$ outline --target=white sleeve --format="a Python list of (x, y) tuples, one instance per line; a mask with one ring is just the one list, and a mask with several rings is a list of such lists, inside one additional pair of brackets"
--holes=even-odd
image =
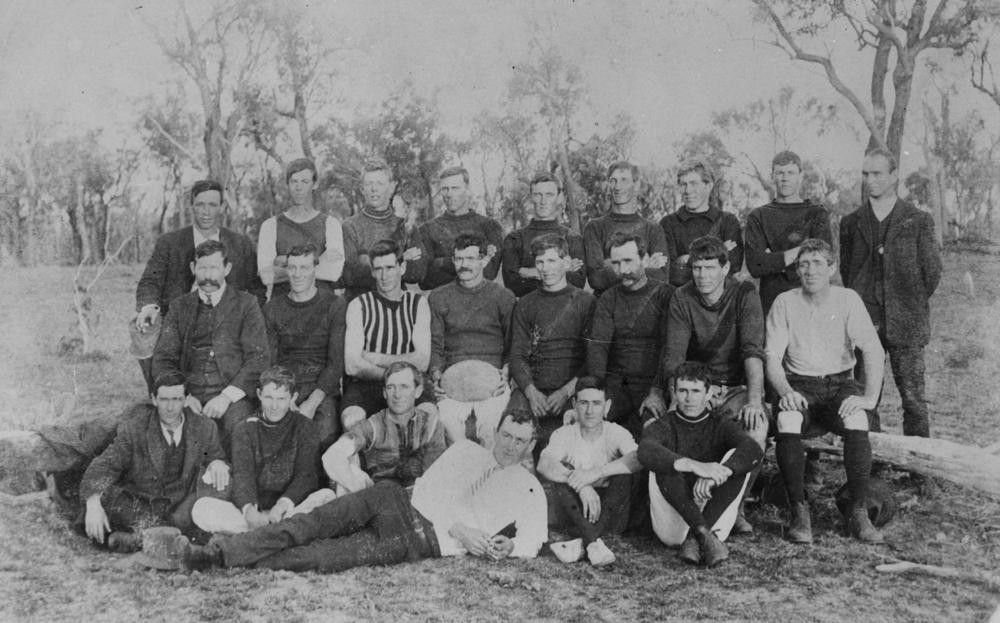
[(786, 297), (784, 293), (776, 298), (770, 310), (766, 320), (765, 343), (765, 351), (768, 358), (773, 358), (780, 362), (785, 356), (789, 343), (789, 332), (786, 319)]
[(335, 282), (341, 277), (345, 260), (343, 234), (341, 224), (335, 217), (328, 215), (326, 219), (325, 237), (326, 243), (326, 249), (319, 259), (316, 276), (320, 279)]
[(532, 476), (525, 471), (526, 481), (524, 496), (517, 507), (516, 518), (516, 535), (512, 540), (514, 546), (510, 556), (518, 558), (535, 558), (543, 545), (548, 539), (547, 502), (541, 484)]
[(638, 445), (631, 433), (623, 427), (612, 422), (612, 432), (611, 436), (612, 444), (616, 451), (618, 458), (622, 457), (638, 449)]
[(276, 246), (276, 217), (270, 217), (262, 223), (259, 231), (257, 247), (257, 261), (258, 273), (265, 285), (273, 285), (273, 262), (277, 255)]

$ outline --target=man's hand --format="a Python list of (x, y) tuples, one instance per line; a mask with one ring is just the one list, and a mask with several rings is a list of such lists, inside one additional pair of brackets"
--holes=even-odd
[(662, 390), (655, 389), (651, 389), (641, 405), (639, 411), (641, 414), (644, 409), (650, 411), (656, 419), (663, 418), (667, 411), (667, 406)]
[(228, 397), (223, 394), (220, 394), (207, 402), (202, 409), (202, 415), (214, 419), (218, 419), (222, 417), (232, 403)]
[(579, 492), (584, 488), (592, 485), (601, 479), (602, 475), (600, 468), (585, 470), (572, 470), (569, 474), (566, 483), (576, 491)]
[(342, 482), (338, 480), (338, 484), (349, 492), (356, 492), (374, 486), (374, 482), (369, 475), (360, 469), (356, 470), (351, 469), (350, 476)]
[(513, 550), (514, 544), (510, 538), (502, 535), (496, 535), (490, 540), (490, 544), (487, 550), (487, 555), (491, 560), (498, 561), (509, 556)]
[(722, 464), (714, 462), (702, 462), (687, 458), (675, 460), (674, 467), (677, 472), (687, 472), (692, 473), (701, 478), (709, 479), (717, 485), (724, 483), (732, 474), (732, 470)]
[(795, 390), (792, 390), (782, 396), (781, 397), (778, 404), (780, 409), (788, 411), (805, 411), (808, 407), (808, 402), (804, 396)]
[(302, 415), (311, 420), (315, 420), (315, 413), (322, 401), (309, 398), (303, 401), (296, 409)]
[(537, 269), (533, 267), (523, 267), (518, 269), (518, 274), (521, 278), (528, 279), (540, 279), (539, 274)]
[(274, 259), (272, 263), (274, 267), (283, 269), (287, 267), (287, 255), (277, 255)]
[(473, 555), (481, 557), (487, 557), (492, 540), (485, 532), (462, 524), (454, 524), (448, 534), (460, 542), (467, 552)]
[(529, 385), (524, 392), (532, 411), (536, 418), (543, 418), (548, 412), (548, 403), (545, 395), (533, 385)]
[(496, 397), (505, 393), (509, 387), (509, 374), (508, 365), (504, 364), (500, 369), (500, 378), (497, 386), (491, 394), (492, 397)]
[(218, 459), (211, 462), (206, 469), (205, 473), (202, 478), (203, 482), (212, 486), (218, 491), (222, 491), (226, 489), (230, 482), (230, 466), (223, 461)]
[(800, 246), (796, 246), (783, 252), (783, 258), (785, 266), (793, 265), (797, 260), (800, 248)]
[(567, 409), (563, 414), (563, 426), (571, 425), (576, 423), (578, 418), (578, 414), (575, 409)]
[(160, 311), (158, 306), (153, 304), (149, 304), (144, 306), (138, 313), (135, 322), (136, 328), (142, 333), (144, 333), (152, 327)]
[(490, 260), (495, 256), (498, 250), (496, 246), (492, 244), (488, 244), (485, 257)]
[(345, 432), (350, 430), (365, 419), (365, 415), (363, 411), (359, 409), (353, 409), (350, 411), (345, 411), (341, 416), (343, 428)]
[(244, 512), (243, 511), (244, 518), (251, 529), (255, 529), (267, 525), (269, 522), (269, 515), (258, 510), (256, 505), (248, 505)]
[(733, 240), (727, 240), (723, 243), (727, 250), (727, 251), (731, 251), (735, 249), (737, 245), (737, 242)]
[(870, 399), (863, 396), (849, 396), (841, 402), (838, 413), (841, 418), (845, 418), (857, 413), (872, 409), (876, 406), (877, 399)]
[(596, 523), (599, 519), (601, 514), (601, 504), (599, 495), (594, 488), (588, 485), (578, 491), (584, 510), (584, 515), (587, 520), (592, 523)]
[(403, 253), (403, 261), (413, 261), (421, 259), (422, 255), (422, 249), (418, 247), (411, 247), (406, 249)]
[(710, 479), (704, 478), (700, 478), (694, 483), (693, 492), (694, 500), (698, 503), (706, 502), (710, 499), (712, 490), (716, 485), (716, 483)]
[(740, 410), (738, 418), (745, 430), (754, 430), (766, 420), (766, 413), (762, 403), (759, 401), (748, 401)]
[(190, 394), (185, 398), (184, 407), (197, 414), (202, 414), (202, 406), (199, 400)]
[(288, 497), (280, 497), (277, 501), (267, 513), (270, 523), (277, 523), (286, 517), (294, 508), (294, 504)]
[(566, 404), (569, 396), (567, 392), (563, 387), (554, 391), (545, 398), (547, 413), (556, 414), (561, 407)]
[[(571, 258), (569, 261), (569, 272), (574, 272), (580, 270), (584, 265), (583, 259), (579, 258)], [(535, 272), (537, 278), (537, 269)]]
[(88, 498), (86, 502), (85, 523), (86, 533), (88, 537), (99, 543), (103, 543), (107, 534), (111, 531), (109, 520), (105, 511), (100, 501), (100, 494), (96, 494)]
[(668, 264), (669, 258), (661, 252), (657, 252), (649, 255), (648, 258), (648, 268), (653, 269), (657, 269), (662, 268)]

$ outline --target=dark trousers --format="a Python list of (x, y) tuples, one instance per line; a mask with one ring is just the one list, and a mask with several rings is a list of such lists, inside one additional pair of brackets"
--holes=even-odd
[(894, 346), (886, 345), (894, 380), (901, 398), (903, 414), (903, 435), (929, 437), (929, 415), (925, 395), (925, 371), (924, 350), (922, 346)]
[(611, 409), (607, 417), (608, 421), (614, 422), (627, 429), (637, 441), (641, 438), (643, 427), (643, 422), (640, 412), (641, 405), (648, 394), (650, 387), (649, 383), (637, 383), (610, 375), (607, 379), (607, 395), (612, 401)]
[(691, 529), (702, 526), (711, 529), (722, 515), (725, 510), (731, 506), (739, 494), (746, 479), (746, 474), (734, 474), (721, 485), (714, 488), (710, 498), (703, 509), (699, 509), (693, 494), (693, 487), (699, 477), (691, 473), (669, 472), (671, 473), (656, 473), (656, 480), (663, 497), (677, 512)]
[(567, 483), (553, 483), (552, 492), (558, 505), (571, 523), (571, 536), (582, 537), (585, 546), (608, 534), (620, 534), (625, 530), (629, 516), (629, 501), (632, 485), (632, 475), (626, 474), (608, 477), (607, 485), (596, 489), (601, 501), (601, 511), (598, 520), (593, 523), (586, 519), (579, 495)]
[(360, 566), (385, 565), (417, 560), (440, 555), (432, 525), (411, 506), (405, 490), (394, 482), (382, 481), (369, 488), (336, 499), (310, 512), (242, 534), (223, 538), (217, 541), (226, 566), (251, 566), (298, 571), (336, 572)]
[[(236, 425), (254, 415), (254, 408), (249, 395), (236, 402), (230, 404), (223, 416), (216, 420), (220, 435), (220, 442), (227, 456), (232, 458), (231, 445), (232, 435), (235, 429)], [(219, 395), (219, 391), (207, 392), (191, 389), (191, 395), (198, 399), (203, 407), (210, 400)]]

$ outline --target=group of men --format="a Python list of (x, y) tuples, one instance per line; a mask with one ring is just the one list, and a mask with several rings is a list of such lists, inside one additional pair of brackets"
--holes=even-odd
[[(865, 204), (840, 222), (840, 270), (846, 288), (831, 284), (838, 268), (827, 210), (802, 198), (803, 163), (790, 151), (773, 158), (775, 200), (751, 212), (745, 229), (711, 199), (715, 178), (702, 162), (683, 166), (677, 176), (684, 204), (657, 224), (639, 215), (637, 167), (621, 161), (608, 168), (611, 213), (588, 222), (581, 237), (560, 223), (561, 190), (556, 177), (540, 173), (530, 184), (533, 220), (504, 238), (500, 224), (473, 211), (467, 171), (447, 168), (438, 178), (446, 212), (416, 229), (393, 211), (394, 178), (382, 161), (367, 164), (361, 179), (366, 206), (342, 224), (312, 204), (319, 175), (311, 160), (295, 160), (286, 171), (291, 206), (262, 225), (257, 245), (222, 227), (224, 191), (215, 181), (197, 182), (190, 191), (194, 225), (161, 237), (138, 285), (134, 334), (153, 346), (141, 364), (153, 401), (125, 417), (111, 446), (91, 463), (81, 485), (87, 535), (121, 552), (140, 547), (139, 528), (161, 524), (219, 537), (186, 549), (189, 564), (332, 570), (464, 553), (488, 557), (535, 556), (548, 537), (546, 491), (573, 538), (550, 545), (559, 560), (608, 564), (616, 559), (601, 537), (624, 531), (630, 509), (650, 513), (655, 533), (687, 562), (715, 566), (727, 558), (726, 536), (753, 530), (741, 507), (771, 435), (791, 506), (790, 541), (807, 544), (813, 537), (803, 481), (803, 437), (827, 430), (842, 436), (850, 502), (848, 532), (865, 542), (883, 541), (866, 514), (871, 452), (867, 431), (876, 430), (886, 349), (903, 399), (905, 434), (929, 435), (922, 351), (929, 338), (928, 300), (941, 274), (930, 217), (896, 197), (896, 163), (889, 153), (877, 149), (864, 156)], [(744, 262), (761, 287), (738, 278)]]

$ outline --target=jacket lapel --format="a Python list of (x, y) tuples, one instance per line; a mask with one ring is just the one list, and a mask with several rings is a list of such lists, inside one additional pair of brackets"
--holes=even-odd
[(892, 211), (892, 215), (886, 235), (886, 245), (899, 234), (907, 223), (911, 220), (912, 216), (906, 208), (908, 207), (902, 201), (897, 199)]
[(146, 438), (147, 450), (150, 458), (150, 462), (158, 477), (162, 478), (165, 467), (165, 446), (159, 421), (156, 411), (154, 410), (147, 427)]
[(868, 248), (870, 249), (874, 246), (874, 242), (871, 236), (870, 228), (866, 226), (865, 221), (871, 216), (873, 219), (870, 203), (866, 203), (863, 209), (858, 211), (858, 217), (854, 224), (860, 236), (865, 242)]

